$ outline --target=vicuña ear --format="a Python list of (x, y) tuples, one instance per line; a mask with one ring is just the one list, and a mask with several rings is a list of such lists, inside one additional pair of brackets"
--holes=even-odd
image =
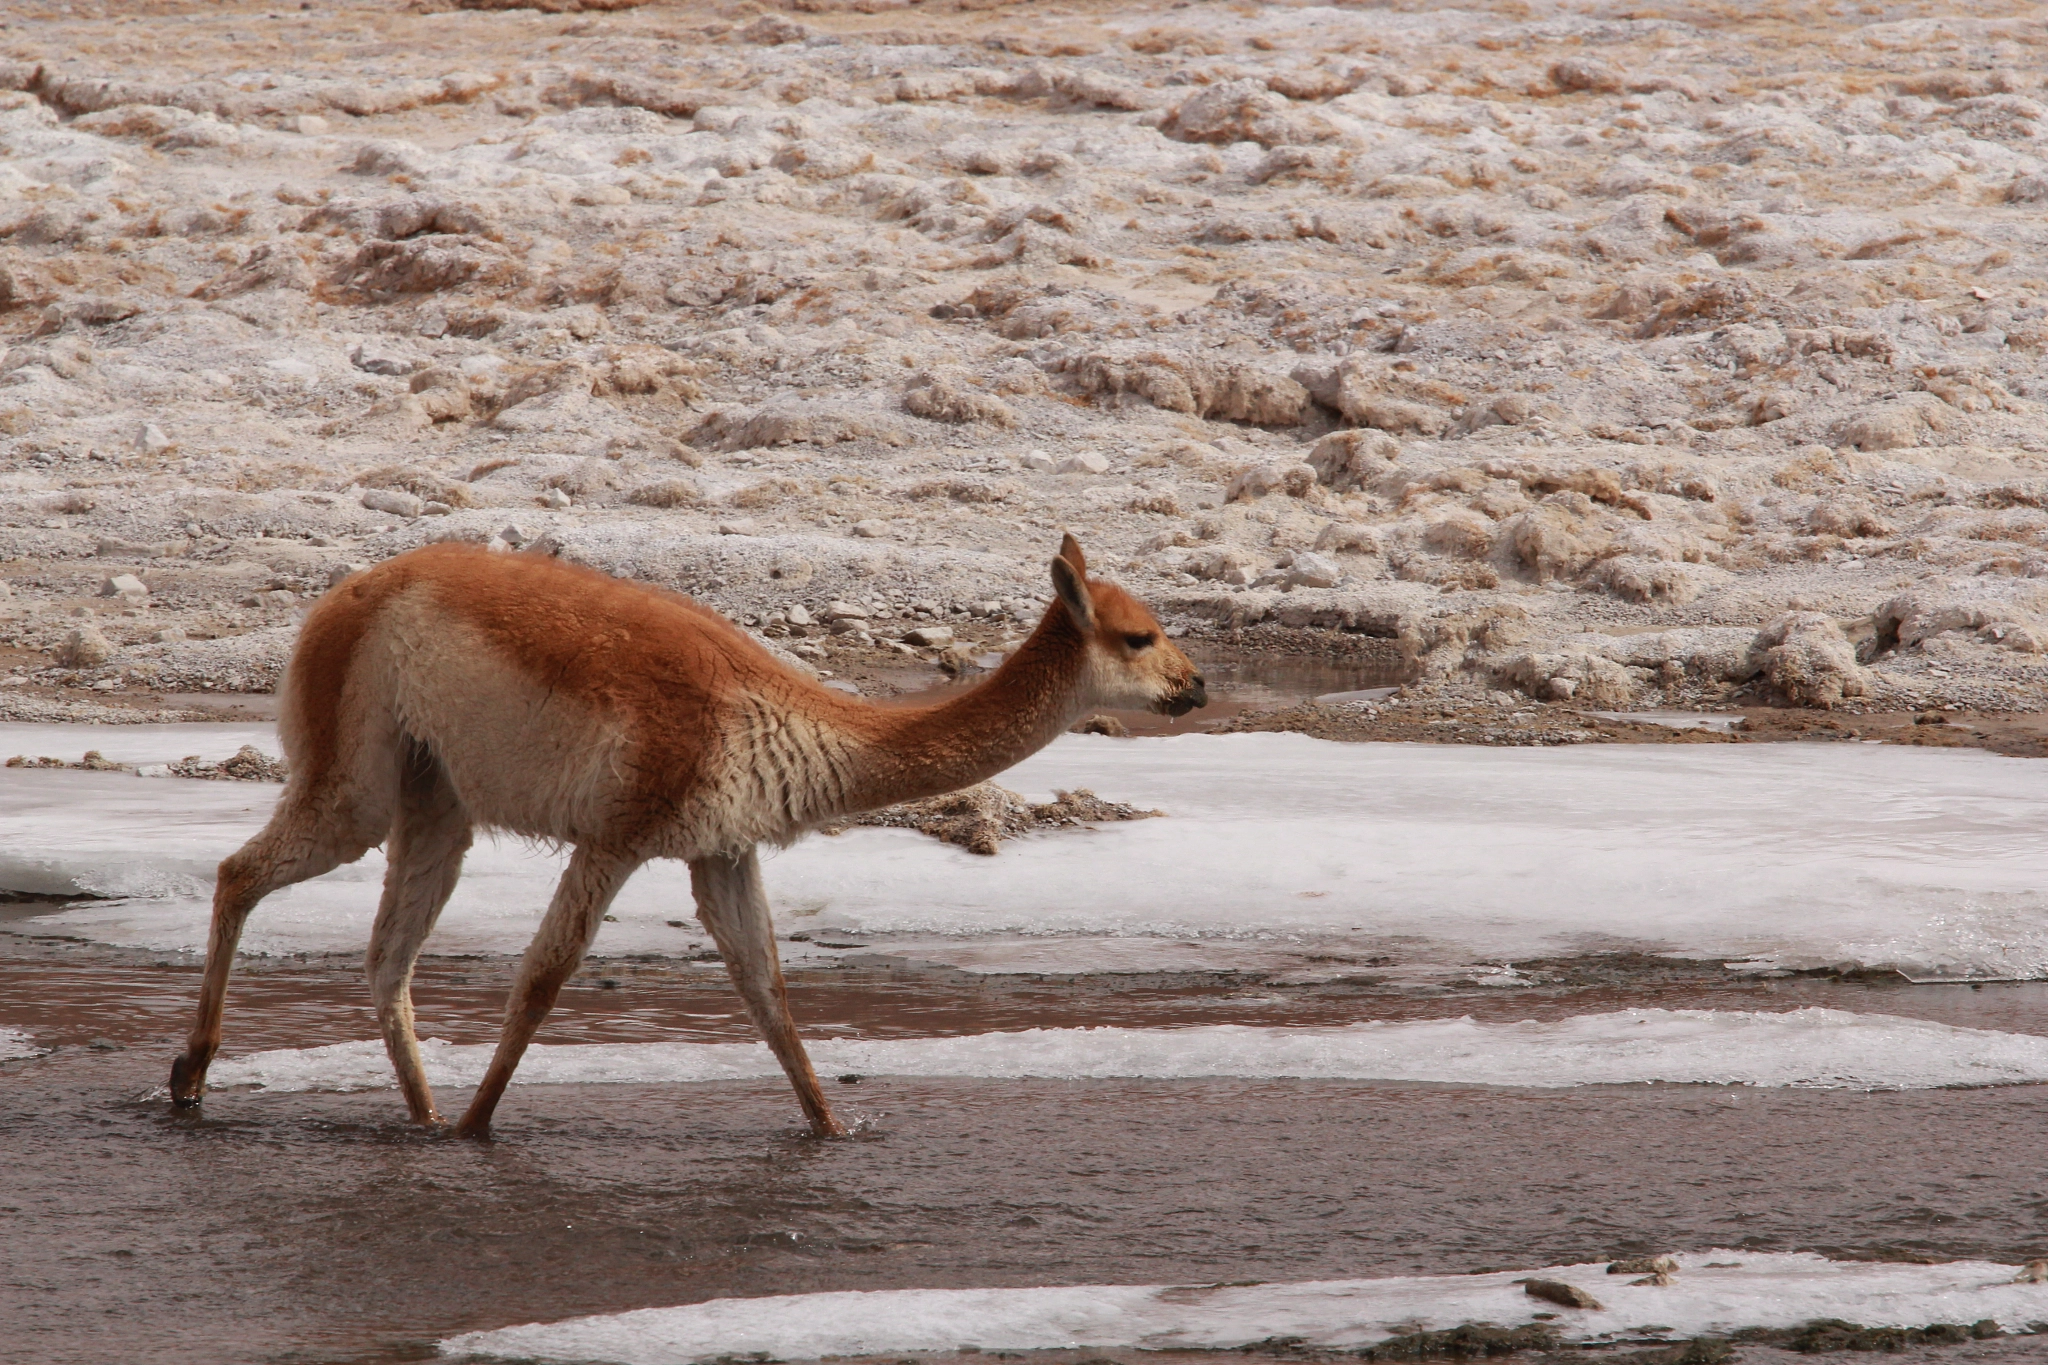
[(1071, 533), (1064, 533), (1059, 553), (1059, 557), (1068, 561), (1084, 581), (1087, 576), (1087, 563), (1081, 547)]
[(1081, 573), (1064, 557), (1056, 557), (1051, 563), (1052, 582), (1059, 601), (1064, 605), (1073, 623), (1084, 636), (1093, 634), (1095, 624), (1092, 601)]

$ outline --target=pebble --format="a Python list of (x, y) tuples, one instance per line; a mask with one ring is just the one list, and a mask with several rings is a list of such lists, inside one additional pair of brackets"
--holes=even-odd
[(1101, 475), (1107, 473), (1110, 467), (1109, 459), (1097, 453), (1089, 452), (1068, 457), (1057, 465), (1056, 472), (1063, 474)]
[(812, 624), (813, 618), (808, 609), (800, 604), (794, 604), (786, 609), (786, 618), (789, 624), (797, 626), (807, 626)]

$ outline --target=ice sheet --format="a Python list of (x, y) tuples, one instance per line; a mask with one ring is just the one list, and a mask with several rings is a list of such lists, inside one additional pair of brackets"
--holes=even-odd
[[(1995, 1320), (2014, 1330), (2048, 1315), (2048, 1286), (2012, 1284), (2014, 1267), (1981, 1261), (1928, 1266), (1830, 1262), (1814, 1254), (1753, 1254), (1709, 1251), (1677, 1257), (1682, 1269), (1669, 1287), (1636, 1286), (1594, 1264), (1481, 1274), (1230, 1286), (1076, 1286), (1037, 1288), (863, 1291), (732, 1299), (466, 1334), (439, 1343), (443, 1353), (639, 1365), (680, 1365), (723, 1357), (801, 1360), (832, 1356), (978, 1348), (985, 1351), (1074, 1348), (1229, 1349), (1279, 1336), (1330, 1348), (1360, 1348), (1403, 1334), (1481, 1322), (1518, 1327), (1540, 1312), (1560, 1314), (1552, 1326), (1568, 1341), (1676, 1339), (1754, 1328), (1789, 1328), (1823, 1317), (1872, 1326), (1921, 1327)], [(1533, 1277), (1562, 1280), (1593, 1293), (1602, 1310), (1564, 1310), (1527, 1296), (1520, 1281)]]
[(273, 724), (208, 723), (90, 726), (73, 724), (0, 722), (0, 761), (12, 756), (53, 757), (77, 763), (89, 749), (97, 749), (110, 761), (134, 765), (175, 762), (194, 754), (210, 762), (231, 757), (242, 745), (253, 745), (272, 757), (282, 753)]
[[(983, 970), (1119, 971), (1163, 967), (1273, 967), (1348, 954), (1450, 964), (1626, 949), (1793, 965), (1901, 965), (1923, 976), (2043, 977), (2048, 963), (2048, 766), (1986, 754), (1839, 744), (1524, 749), (1336, 744), (1283, 734), (1135, 740), (1067, 736), (1001, 778), (1033, 796), (1072, 786), (1167, 811), (1167, 818), (1024, 839), (986, 859), (900, 829), (815, 837), (768, 859), (767, 879), (783, 930)], [(16, 923), (116, 943), (197, 950), (205, 941), (207, 869), (261, 823), (276, 787), (143, 781), (118, 775), (0, 770), (0, 814), (10, 833), (0, 860), (0, 888), (153, 895)], [(481, 841), (429, 952), (513, 952), (524, 947), (562, 861), (512, 840)], [(253, 952), (359, 951), (367, 936), (383, 866), (377, 856), (271, 898), (253, 918), (245, 946)], [(680, 864), (652, 863), (630, 883), (598, 941), (598, 952), (688, 952), (702, 943), (689, 919), (688, 881)]]
[[(821, 1073), (912, 1076), (1074, 1079), (1227, 1077), (1386, 1080), (1546, 1088), (1654, 1082), (1869, 1089), (1897, 1089), (2048, 1081), (2048, 1037), (1959, 1028), (1923, 1020), (1810, 1008), (1784, 1012), (1636, 1009), (1550, 1021), (1483, 1023), (1467, 1018), (1411, 1022), (1374, 1022), (1327, 1028), (1274, 1028), (1226, 1025), (1175, 1029), (1042, 1029), (914, 1039), (810, 1041), (807, 1048)], [(520, 1083), (648, 1083), (710, 1081), (781, 1074), (763, 1044), (658, 1042), (533, 1047), (516, 1075)], [(368, 1089), (393, 1084), (381, 1042), (361, 1040), (316, 1048), (266, 1051), (215, 1063), (211, 1083), (283, 1091)], [(491, 1045), (452, 1045), (432, 1038), (422, 1045), (429, 1079), (440, 1087), (476, 1085), (491, 1055)]]

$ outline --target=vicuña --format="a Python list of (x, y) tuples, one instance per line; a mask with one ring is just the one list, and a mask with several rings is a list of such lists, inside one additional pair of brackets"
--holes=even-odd
[(1088, 579), (1083, 551), (1069, 535), (1050, 566), (1055, 599), (1030, 637), (986, 680), (952, 699), (922, 707), (880, 707), (830, 689), (786, 666), (726, 619), (686, 598), (537, 556), (442, 544), (411, 552), (343, 581), (309, 613), (282, 686), (280, 730), (290, 778), (266, 828), (220, 864), (198, 1018), (170, 1079), (174, 1104), (196, 1106), (220, 1039), (224, 992), (246, 917), (265, 895), (386, 847), (388, 869), (366, 961), (382, 1034), (412, 1119), (440, 1123), (416, 1039), (410, 987), (415, 960), (453, 889), (477, 826), (569, 845), (573, 854), (519, 969), (494, 1057), (456, 1132), (482, 1137), (524, 1051), (590, 946), (612, 900), (634, 870), (655, 857), (687, 860), (697, 908), (754, 1023), (787, 1074), (814, 1133), (841, 1135), (789, 1012), (756, 845), (787, 844), (824, 822), (979, 782), (1039, 750), (1092, 707), (1142, 707), (1177, 716), (1206, 703), (1204, 681), (1143, 605), (1116, 586)]

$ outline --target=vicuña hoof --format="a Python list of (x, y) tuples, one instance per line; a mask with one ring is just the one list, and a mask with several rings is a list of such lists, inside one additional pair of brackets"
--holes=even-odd
[(171, 1072), (170, 1089), (173, 1106), (182, 1109), (200, 1106), (204, 1088), (204, 1064), (196, 1060), (188, 1053), (174, 1059)]

